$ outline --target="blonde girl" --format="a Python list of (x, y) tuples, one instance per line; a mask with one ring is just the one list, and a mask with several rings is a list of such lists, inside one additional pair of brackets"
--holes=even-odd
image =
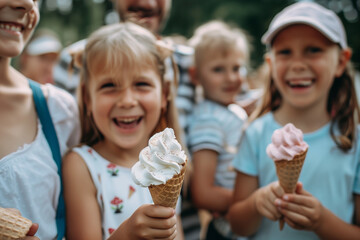
[[(83, 53), (78, 53), (75, 57), (76, 62), (81, 66), (81, 83), (78, 96), (79, 100), (82, 131), (81, 146), (73, 149), (64, 159), (64, 192), (67, 211), (67, 239), (171, 239), (182, 239), (181, 224), (173, 209), (153, 205), (148, 189), (135, 185), (131, 177), (131, 168), (138, 160), (140, 151), (146, 146), (149, 139), (153, 134), (167, 127), (172, 127), (179, 139), (179, 131), (173, 96), (174, 80), (169, 82), (165, 60), (172, 52), (157, 41), (153, 34), (146, 29), (132, 23), (121, 23), (103, 27), (93, 33), (87, 41), (86, 47)], [(175, 73), (169, 77), (174, 79)]]
[[(360, 239), (360, 173), (359, 110), (354, 89), (353, 77), (350, 71), (350, 63), (351, 51), (347, 44), (345, 31), (341, 22), (335, 13), (313, 2), (300, 2), (287, 7), (274, 18), (267, 32), (262, 39), (269, 49), (266, 59), (271, 71), (270, 83), (266, 89), (262, 104), (255, 115), (255, 119), (245, 131), (238, 154), (233, 164), (238, 171), (233, 202), (229, 215), (233, 230), (239, 234), (249, 236), (254, 239)], [(295, 194), (285, 194), (283, 189), (278, 184), (273, 161), (266, 154), (265, 150), (270, 141), (274, 130), (280, 128), (290, 122), (304, 132), (304, 139), (309, 145), (308, 153), (300, 177)], [(281, 232), (276, 221), (283, 217), (286, 223), (285, 227)]]

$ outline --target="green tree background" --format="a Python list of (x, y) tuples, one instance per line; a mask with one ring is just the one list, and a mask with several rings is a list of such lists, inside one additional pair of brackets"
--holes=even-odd
[[(252, 39), (253, 50), (252, 51), (251, 64), (254, 69), (262, 63), (265, 47), (261, 44), (260, 39), (262, 35), (266, 30), (271, 20), (276, 13), (286, 6), (294, 2), (294, 0), (173, 0), (172, 12), (163, 33), (165, 35), (179, 35), (190, 38), (195, 28), (201, 24), (213, 19), (219, 19), (235, 25), (242, 28), (249, 33)], [(66, 46), (78, 40), (85, 38), (92, 32), (107, 22), (107, 19), (111, 18), (112, 5), (110, 0), (43, 0), (41, 6), (41, 19), (39, 24), (39, 28), (45, 27), (53, 30), (58, 33), (65, 47)], [(360, 71), (360, 0), (316, 0), (321, 4), (332, 9), (338, 13), (344, 24), (347, 32), (349, 44), (353, 50), (353, 62), (355, 67)]]

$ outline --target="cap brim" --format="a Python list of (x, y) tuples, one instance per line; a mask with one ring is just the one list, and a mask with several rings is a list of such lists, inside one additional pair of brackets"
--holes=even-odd
[(26, 53), (30, 55), (40, 55), (50, 53), (58, 53), (61, 51), (62, 47), (61, 43), (55, 39), (45, 37), (43, 38), (35, 39), (34, 41), (29, 44), (26, 50)]
[(271, 45), (274, 38), (279, 32), (289, 26), (297, 24), (302, 24), (310, 26), (314, 28), (320, 32), (329, 39), (333, 41), (338, 43), (340, 41), (337, 39), (329, 32), (323, 31), (327, 28), (326, 27), (321, 25), (321, 24), (316, 22), (312, 19), (307, 18), (303, 17), (299, 17), (297, 18), (292, 18), (292, 19), (270, 29), (263, 35), (261, 39), (262, 43), (267, 45)]

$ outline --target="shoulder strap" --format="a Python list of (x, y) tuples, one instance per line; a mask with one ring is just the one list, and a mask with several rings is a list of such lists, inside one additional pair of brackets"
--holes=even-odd
[(55, 129), (50, 115), (46, 100), (39, 83), (33, 81), (29, 79), (29, 85), (33, 92), (33, 97), (37, 113), (43, 128), (43, 132), (49, 145), (51, 149), (53, 158), (58, 168), (58, 173), (60, 177), (61, 186), (56, 217), (56, 222), (58, 235), (57, 236), (57, 240), (61, 240), (65, 234), (65, 207), (63, 195), (61, 164), (61, 156), (59, 144)]

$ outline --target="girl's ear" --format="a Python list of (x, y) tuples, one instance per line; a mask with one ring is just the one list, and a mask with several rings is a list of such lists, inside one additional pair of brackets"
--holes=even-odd
[(346, 68), (347, 64), (350, 60), (352, 55), (352, 50), (349, 48), (348, 48), (344, 50), (341, 50), (339, 58), (339, 60), (337, 68), (335, 74), (336, 77), (340, 77), (344, 72)]
[(272, 59), (271, 52), (270, 54), (269, 52), (265, 54), (264, 57), (264, 61), (266, 65), (267, 63), (269, 74), (270, 75), (272, 76), (272, 61), (271, 57)]
[(188, 72), (190, 77), (191, 82), (195, 85), (199, 85), (199, 81), (197, 75), (197, 71), (196, 67), (192, 66), (188, 68)]
[(270, 69), (271, 69), (271, 55), (270, 54), (272, 53), (266, 53), (264, 56), (264, 60)]

